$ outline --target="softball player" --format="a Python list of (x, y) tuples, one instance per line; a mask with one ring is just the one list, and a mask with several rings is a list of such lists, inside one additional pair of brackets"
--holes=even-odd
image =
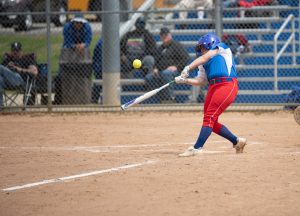
[[(233, 146), (236, 150), (236, 153), (242, 153), (246, 142), (245, 138), (236, 137), (227, 127), (218, 122), (219, 117), (232, 102), (233, 104), (238, 92), (238, 84), (234, 59), (231, 50), (226, 44), (222, 43), (218, 37), (213, 33), (209, 33), (200, 38), (195, 49), (198, 56), (200, 56), (189, 65), (185, 67), (180, 76), (175, 78), (176, 83), (181, 84), (197, 85), (202, 86), (208, 82), (209, 86), (204, 105), (204, 111), (203, 124), (198, 138), (194, 146), (189, 147), (185, 152), (178, 156), (192, 156), (201, 152), (201, 149), (212, 132), (214, 132), (232, 142)], [(197, 67), (199, 68), (198, 75), (194, 78), (188, 78), (190, 71)]]

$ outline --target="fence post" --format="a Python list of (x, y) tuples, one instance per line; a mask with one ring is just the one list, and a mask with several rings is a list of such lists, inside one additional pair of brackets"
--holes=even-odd
[(48, 109), (48, 113), (52, 111), (52, 82), (51, 63), (51, 54), (52, 56), (51, 47), (51, 17), (50, 13), (51, 11), (50, 4), (50, 0), (47, 0), (46, 3), (46, 22), (47, 28), (46, 32), (47, 44), (47, 68), (48, 72), (47, 75), (47, 89), (48, 101), (47, 105)]
[(292, 42), (292, 52), (293, 58), (292, 56), (293, 61), (293, 65), (296, 65), (296, 38), (295, 23), (295, 18), (293, 18), (293, 20), (291, 24), (292, 24), (292, 33), (293, 37)]
[(111, 0), (109, 1), (103, 1), (103, 11), (110, 11), (113, 13), (104, 13), (103, 16), (102, 30), (103, 40), (103, 53), (104, 53), (102, 62), (103, 68), (103, 105), (120, 105), (120, 48), (119, 29), (120, 21), (119, 14), (115, 12), (119, 10), (119, 0)]
[(222, 19), (223, 3), (221, 0), (214, 0), (215, 4), (215, 25), (216, 33), (220, 39), (222, 37), (223, 31)]

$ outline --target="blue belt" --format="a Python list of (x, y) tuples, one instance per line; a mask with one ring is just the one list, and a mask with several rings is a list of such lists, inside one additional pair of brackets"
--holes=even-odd
[(218, 78), (214, 78), (210, 80), (209, 81), (210, 86), (211, 85), (219, 83), (228, 82), (232, 82), (233, 80), (233, 78), (229, 77), (222, 77)]

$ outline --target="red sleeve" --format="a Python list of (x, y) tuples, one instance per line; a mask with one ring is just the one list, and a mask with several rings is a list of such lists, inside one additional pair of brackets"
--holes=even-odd
[(239, 6), (248, 8), (254, 6), (255, 6), (252, 0), (252, 2), (245, 1), (247, 0), (240, 0), (239, 2)]
[(224, 41), (228, 39), (229, 37), (229, 35), (225, 33), (222, 35), (222, 41)]
[(259, 6), (264, 6), (269, 5), (271, 4), (273, 0), (256, 0), (250, 1), (244, 0), (240, 0), (239, 3), (240, 6), (242, 7), (246, 7), (250, 8), (248, 7)]
[(241, 34), (237, 34), (236, 37), (238, 39), (239, 43), (246, 46), (249, 45), (248, 41), (245, 37), (245, 36)]

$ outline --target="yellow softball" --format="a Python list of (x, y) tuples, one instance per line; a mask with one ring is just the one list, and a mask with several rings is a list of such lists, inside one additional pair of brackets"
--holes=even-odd
[(141, 60), (137, 59), (136, 58), (133, 62), (133, 66), (135, 69), (139, 69), (140, 68), (142, 64)]

